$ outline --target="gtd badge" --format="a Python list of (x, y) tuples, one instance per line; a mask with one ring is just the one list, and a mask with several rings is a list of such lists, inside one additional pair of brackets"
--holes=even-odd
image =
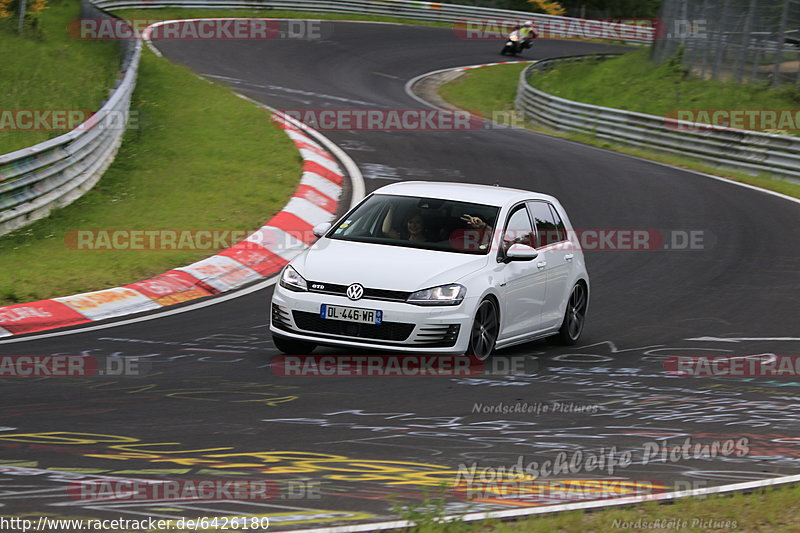
[(347, 289), (346, 294), (349, 299), (354, 300), (358, 300), (362, 298), (364, 290), (363, 285), (356, 283), (350, 285)]

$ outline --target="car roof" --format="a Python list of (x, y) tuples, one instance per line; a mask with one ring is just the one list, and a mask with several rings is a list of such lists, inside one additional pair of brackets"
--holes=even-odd
[(525, 200), (536, 199), (554, 202), (555, 198), (545, 194), (518, 189), (476, 184), (449, 182), (406, 181), (387, 185), (373, 192), (377, 194), (386, 194), (448, 199), (486, 205), (501, 207), (510, 203)]

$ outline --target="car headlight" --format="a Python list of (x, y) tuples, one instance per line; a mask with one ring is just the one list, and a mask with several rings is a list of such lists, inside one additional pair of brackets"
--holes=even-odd
[(280, 285), (285, 288), (294, 291), (307, 291), (307, 284), (305, 279), (297, 273), (297, 272), (291, 265), (287, 265), (282, 272), (280, 281)]
[(457, 284), (450, 284), (422, 290), (415, 292), (408, 297), (407, 302), (419, 305), (457, 305), (461, 303), (465, 296), (467, 290), (464, 286)]

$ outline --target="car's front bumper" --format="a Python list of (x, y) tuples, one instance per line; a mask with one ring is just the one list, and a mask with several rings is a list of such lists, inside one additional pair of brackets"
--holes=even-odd
[[(474, 301), (468, 298), (456, 306), (421, 306), (394, 301), (364, 299), (353, 301), (344, 296), (305, 292), (293, 292), (276, 285), (270, 308), (270, 330), (275, 334), (288, 338), (335, 346), (423, 353), (464, 353), (468, 348), (469, 333), (473, 318)], [(322, 304), (380, 310), (383, 314), (382, 325), (363, 325), (347, 322), (320, 318), (320, 309)]]

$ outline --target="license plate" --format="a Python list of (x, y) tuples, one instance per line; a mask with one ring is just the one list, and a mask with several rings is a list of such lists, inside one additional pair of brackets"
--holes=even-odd
[(382, 311), (378, 310), (374, 310), (322, 304), (320, 311), (321, 318), (326, 319), (346, 321), (359, 323), (374, 324), (380, 324), (382, 320)]

